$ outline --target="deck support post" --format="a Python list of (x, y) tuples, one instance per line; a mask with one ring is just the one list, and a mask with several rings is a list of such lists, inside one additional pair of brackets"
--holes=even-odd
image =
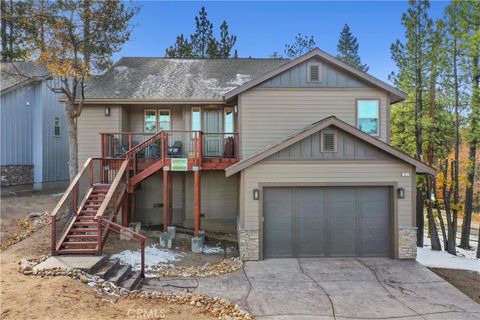
[(130, 218), (131, 222), (137, 222), (136, 219), (136, 194), (134, 189), (132, 193), (129, 193), (130, 201)]
[(124, 227), (128, 227), (128, 202), (127, 195), (124, 195), (122, 202), (122, 226)]
[(172, 190), (172, 173), (168, 174), (168, 225), (172, 225), (173, 221), (172, 202), (173, 204), (172, 197), (173, 199)]
[(200, 171), (196, 170), (198, 171), (194, 171), (194, 237), (198, 238), (199, 234), (201, 219), (201, 188)]
[(163, 174), (163, 231), (166, 232), (168, 231), (167, 226), (168, 228), (169, 214), (169, 205), (170, 207), (169, 200), (169, 172), (170, 171), (165, 168), (164, 167)]

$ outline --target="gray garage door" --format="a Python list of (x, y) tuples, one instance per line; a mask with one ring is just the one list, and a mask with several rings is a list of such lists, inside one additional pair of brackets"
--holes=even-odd
[(314, 187), (282, 188), (265, 188), (263, 197), (264, 201), (263, 213), (264, 217), (264, 258), (336, 256), (340, 257), (357, 256), (390, 256), (390, 188), (386, 187)]

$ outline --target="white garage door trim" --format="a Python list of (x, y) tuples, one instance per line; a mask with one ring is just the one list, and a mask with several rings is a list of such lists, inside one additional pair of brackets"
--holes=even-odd
[(264, 188), (273, 187), (366, 187), (370, 186), (381, 187), (389, 187), (390, 191), (391, 199), (390, 203), (391, 207), (391, 213), (390, 217), (391, 225), (391, 257), (397, 259), (398, 257), (398, 203), (397, 194), (398, 182), (369, 182), (363, 183), (359, 182), (345, 183), (338, 183), (334, 182), (328, 183), (307, 183), (277, 182), (265, 182), (257, 184), (260, 192), (260, 196), (258, 201), (259, 209), (259, 229), (260, 233), (259, 238), (259, 259), (264, 260), (264, 200), (263, 196), (264, 192)]

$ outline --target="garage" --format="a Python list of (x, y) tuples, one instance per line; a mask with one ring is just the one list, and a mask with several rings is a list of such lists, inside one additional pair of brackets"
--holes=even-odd
[(391, 188), (380, 186), (360, 186), (356, 187), (267, 187), (263, 189), (263, 258), (310, 257), (332, 257), (377, 256), (386, 257), (391, 256)]

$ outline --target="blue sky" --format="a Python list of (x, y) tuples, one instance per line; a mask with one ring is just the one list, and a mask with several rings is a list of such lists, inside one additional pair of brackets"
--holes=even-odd
[[(284, 1), (280, 2), (195, 1), (191, 2), (139, 1), (140, 12), (134, 19), (134, 27), (131, 39), (114, 57), (114, 61), (123, 56), (164, 56), (165, 49), (174, 42), (178, 34), (190, 35), (194, 30), (194, 19), (202, 5), (206, 7), (209, 19), (213, 22), (216, 33), (224, 19), (228, 22), (230, 32), (237, 35), (237, 47), (240, 57), (269, 57), (274, 50), (283, 53), (285, 43), (292, 43), (296, 34), (313, 35), (319, 48), (336, 55), (336, 47), (339, 35), (346, 22), (360, 43), (359, 50), (362, 60), (370, 66), (369, 73), (385, 81), (389, 73), (396, 68), (390, 57), (390, 45), (397, 39), (403, 39), (404, 31), (401, 25), (401, 16), (408, 6), (407, 1), (339, 1), (297, 2)], [(441, 18), (448, 1), (432, 1), (430, 11), (431, 18)]]

